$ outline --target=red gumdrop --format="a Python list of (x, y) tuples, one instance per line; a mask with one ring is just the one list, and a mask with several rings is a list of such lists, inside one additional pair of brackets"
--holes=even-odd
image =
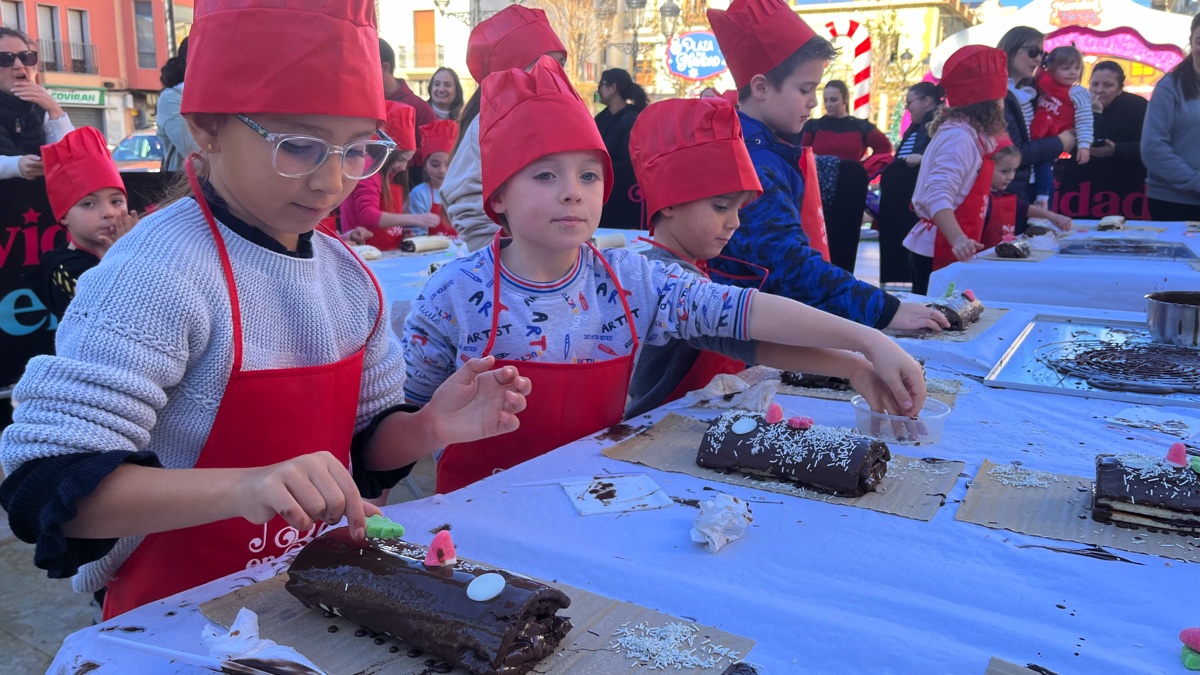
[(1189, 460), (1187, 456), (1186, 446), (1181, 442), (1176, 442), (1170, 446), (1166, 456), (1166, 462), (1171, 466), (1177, 468), (1184, 468), (1189, 466)]
[(1184, 644), (1193, 650), (1200, 651), (1200, 627), (1185, 628), (1180, 632), (1179, 637)]
[(963, 296), (969, 301), (974, 302), (976, 301), (976, 297), (972, 290), (968, 289), (963, 292)]
[(814, 422), (811, 418), (803, 417), (793, 417), (788, 420), (788, 425), (792, 428), (802, 430), (806, 430), (812, 427)]
[(424, 564), (429, 567), (437, 567), (453, 565), (457, 562), (455, 548), (451, 538), (449, 530), (442, 530), (435, 534), (434, 538), (429, 547)]
[(775, 424), (784, 420), (784, 413), (782, 407), (777, 403), (771, 403), (768, 408), (765, 417), (766, 424)]

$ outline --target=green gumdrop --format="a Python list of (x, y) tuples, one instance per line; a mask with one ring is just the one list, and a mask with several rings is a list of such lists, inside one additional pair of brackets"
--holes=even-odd
[(1200, 653), (1185, 645), (1182, 647), (1181, 660), (1185, 667), (1190, 670), (1200, 670)]
[(1191, 469), (1198, 474), (1200, 474), (1200, 457), (1190, 457), (1190, 463)]
[(400, 524), (380, 515), (372, 515), (366, 519), (366, 535), (371, 538), (397, 538), (402, 537), (405, 533), (405, 528)]
[(944, 297), (948, 298), (953, 296), (955, 288), (955, 282), (951, 281), (949, 285), (946, 292), (945, 291)]

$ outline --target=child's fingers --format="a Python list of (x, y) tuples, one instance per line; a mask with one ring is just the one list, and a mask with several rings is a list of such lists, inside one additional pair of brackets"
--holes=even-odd
[[(300, 510), (300, 514), (292, 514), (298, 521), (302, 515), (307, 521), (307, 527), (311, 527), (311, 523), (322, 518), (327, 508), (324, 498), (318, 488), (314, 485), (311, 477), (305, 472), (298, 472), (286, 480), (285, 485)], [(280, 513), (291, 523), (292, 519), (288, 514)]]
[(493, 368), (495, 361), (495, 357), (490, 355), (479, 359), (471, 359), (466, 363), (466, 367), (462, 369), (474, 374), (484, 373)]
[(271, 508), (282, 517), (292, 527), (300, 531), (304, 531), (312, 527), (314, 521), (309, 517), (305, 510), (285, 486), (280, 495), (275, 496), (270, 503)]
[(368, 515), (374, 515), (367, 513), (368, 507), (373, 508), (375, 513), (379, 513), (379, 508), (362, 499), (351, 475), (338, 463), (335, 467), (331, 467), (331, 475), (342, 495), (343, 509), (337, 520), (326, 522), (338, 522), (343, 514), (346, 518), (352, 535), (356, 539), (365, 539), (365, 520)]
[[(320, 513), (309, 512), (316, 520), (320, 520), (330, 524), (340, 522), (346, 511), (350, 497), (334, 474), (335, 468), (327, 465), (323, 470), (319, 469), (314, 472), (311, 478), (313, 485), (317, 490), (324, 505)], [(336, 468), (341, 469), (340, 465)]]
[(527, 402), (525, 396), (513, 391), (507, 391), (505, 394), (505, 404), (502, 411), (516, 415), (526, 408)]

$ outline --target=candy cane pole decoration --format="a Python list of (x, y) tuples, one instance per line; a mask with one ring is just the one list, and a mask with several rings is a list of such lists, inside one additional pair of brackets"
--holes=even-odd
[(870, 105), (872, 45), (870, 36), (866, 27), (853, 20), (841, 19), (825, 24), (830, 36), (835, 39), (842, 37), (852, 41), (854, 52), (853, 66), (852, 103), (851, 111), (854, 116), (865, 119), (870, 119)]

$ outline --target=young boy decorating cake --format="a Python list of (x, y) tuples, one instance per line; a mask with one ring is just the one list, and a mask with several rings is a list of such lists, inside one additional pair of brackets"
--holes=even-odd
[(409, 401), (423, 404), (437, 387), (473, 356), (493, 355), (499, 364), (518, 364), (535, 391), (520, 421), (523, 432), (484, 442), (448, 446), (437, 461), (438, 492), (454, 490), (622, 420), (630, 379), (642, 345), (703, 336), (763, 340), (790, 345), (858, 349), (871, 358), (893, 391), (905, 391), (900, 410), (918, 410), (925, 394), (921, 369), (878, 332), (782, 298), (747, 289), (715, 284), (676, 265), (668, 266), (623, 249), (598, 250), (591, 244), (613, 176), (605, 146), (588, 110), (554, 59), (543, 56), (529, 72), (517, 68), (492, 74), (483, 83), (479, 130), (485, 208), (502, 229), (488, 248), (446, 264), (431, 277), (407, 320), (404, 338), (408, 377), (404, 387)]

